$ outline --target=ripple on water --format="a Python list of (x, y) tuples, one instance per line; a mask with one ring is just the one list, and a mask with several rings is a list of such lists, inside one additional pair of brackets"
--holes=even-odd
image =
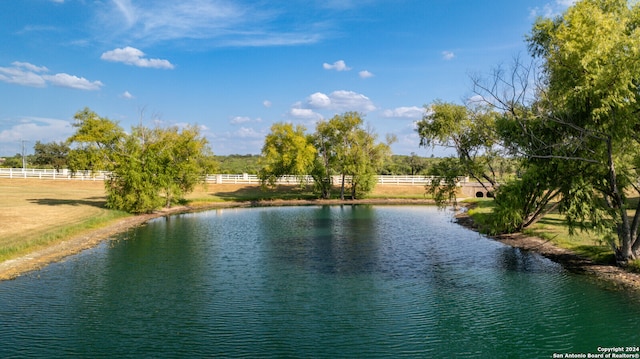
[(549, 357), (553, 352), (594, 350), (593, 343), (625, 345), (640, 340), (637, 328), (640, 311), (629, 299), (600, 289), (541, 257), (505, 246), (451, 223), (450, 214), (426, 207), (344, 206), (338, 207), (266, 208), (215, 211), (177, 216), (155, 221), (104, 248), (95, 249), (31, 275), (0, 284), (0, 357), (257, 357), (431, 357), (435, 356), (496, 357)]

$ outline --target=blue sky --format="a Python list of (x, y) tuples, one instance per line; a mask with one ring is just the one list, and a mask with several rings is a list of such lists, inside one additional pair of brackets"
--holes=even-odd
[(399, 140), (392, 146), (394, 154), (431, 155), (435, 151), (419, 147), (413, 124), (422, 117), (423, 106), (437, 99), (461, 103), (471, 95), (470, 74), (488, 73), (498, 65), (508, 65), (515, 56), (527, 56), (524, 39), (536, 17), (559, 15), (572, 0), (277, 0), (24, 0), (0, 2), (0, 156), (20, 153), (22, 140), (30, 153), (35, 142), (62, 141), (71, 135), (73, 114), (87, 106), (100, 115), (119, 122), (125, 130), (141, 122), (148, 126), (198, 124), (216, 154), (258, 154), (271, 125), (277, 121), (304, 125), (312, 132), (317, 121), (349, 110), (364, 113), (366, 122), (381, 136), (394, 133)]

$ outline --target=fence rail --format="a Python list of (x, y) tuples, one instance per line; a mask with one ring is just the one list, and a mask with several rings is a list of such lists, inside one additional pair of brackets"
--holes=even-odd
[[(24, 179), (28, 178), (33, 179), (62, 180), (99, 181), (108, 178), (110, 172), (102, 171), (92, 172), (90, 171), (72, 172), (65, 169), (58, 171), (51, 169), (38, 169), (4, 168), (0, 168), (0, 178)], [(249, 184), (256, 185), (260, 183), (260, 179), (256, 175), (246, 174), (211, 174), (206, 176), (206, 182), (212, 184)], [(405, 175), (401, 176), (385, 175), (379, 175), (377, 178), (377, 184), (384, 185), (403, 185), (412, 186), (416, 185), (423, 186), (431, 183), (433, 177), (427, 176), (415, 176)], [(296, 176), (283, 176), (277, 182), (277, 184), (298, 184), (300, 179)], [(302, 181), (306, 184), (313, 184), (312, 176), (303, 176)], [(340, 176), (332, 176), (333, 183), (338, 184), (341, 180)], [(350, 177), (347, 177), (345, 181), (350, 182)], [(461, 183), (467, 182), (462, 180)]]
[(93, 181), (103, 180), (107, 178), (110, 172), (104, 171), (97, 171), (93, 172), (89, 171), (83, 171), (72, 173), (66, 169), (58, 171), (54, 169), (38, 169), (30, 168), (26, 169), (18, 168), (0, 168), (0, 178), (8, 178), (17, 179), (21, 178), (57, 180), (70, 180)]

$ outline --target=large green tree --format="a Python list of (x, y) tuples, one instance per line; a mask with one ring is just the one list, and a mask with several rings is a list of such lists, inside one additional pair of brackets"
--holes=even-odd
[(66, 140), (69, 145), (73, 144), (72, 148), (69, 154), (68, 163), (70, 170), (74, 172), (86, 170), (93, 171), (110, 171), (114, 164), (113, 160), (114, 154), (117, 154), (126, 136), (124, 130), (119, 126), (117, 122), (101, 117), (96, 113), (88, 108), (82, 110), (77, 112), (74, 116), (74, 121), (72, 125), (75, 129), (74, 134)]
[(620, 263), (640, 257), (640, 211), (631, 199), (640, 195), (639, 179), (640, 157), (640, 116), (639, 87), (640, 79), (640, 5), (622, 0), (581, 0), (571, 7), (561, 16), (554, 19), (538, 19), (528, 39), (531, 53), (542, 61), (542, 82), (537, 91), (537, 99), (530, 115), (518, 119), (517, 125), (520, 129), (520, 149), (540, 165), (547, 164), (552, 168), (559, 168), (549, 189), (558, 189), (562, 194), (561, 210), (565, 213), (572, 228), (596, 228), (609, 238)]
[(67, 143), (63, 142), (57, 142), (43, 143), (37, 140), (34, 146), (34, 164), (41, 166), (51, 166), (58, 172), (67, 165), (67, 160), (70, 149)]
[(416, 130), (420, 137), (420, 145), (427, 147), (439, 146), (454, 149), (456, 153), (455, 157), (441, 163), (431, 169), (434, 179), (427, 189), (440, 205), (455, 202), (456, 198), (457, 184), (459, 178), (469, 176), (490, 191), (497, 185), (499, 172), (498, 167), (502, 160), (498, 151), (498, 140), (495, 128), (495, 119), (497, 115), (489, 106), (471, 103), (467, 105), (462, 105), (436, 100), (427, 106), (422, 120), (418, 121)]
[(326, 121), (322, 121), (317, 124), (315, 136), (315, 141), (320, 157), (316, 164), (322, 169), (317, 171), (325, 176), (321, 183), (330, 184), (330, 174), (335, 173), (340, 176), (340, 198), (344, 200), (348, 177), (350, 179), (351, 193), (352, 200), (371, 191), (375, 185), (377, 174), (382, 166), (384, 161), (390, 154), (390, 144), (394, 138), (389, 138), (386, 143), (376, 143), (377, 135), (371, 130), (364, 129), (363, 115), (356, 112), (345, 112)]
[(76, 133), (69, 138), (69, 142), (77, 145), (78, 158), (87, 159), (97, 162), (100, 169), (110, 171), (110, 176), (105, 182), (107, 193), (107, 205), (111, 208), (123, 210), (134, 213), (146, 213), (171, 204), (183, 198), (184, 194), (192, 191), (195, 185), (203, 180), (205, 174), (213, 168), (212, 157), (206, 140), (195, 126), (189, 126), (182, 129), (175, 127), (150, 129), (143, 126), (132, 127), (130, 134), (125, 133), (116, 122), (101, 117), (89, 109), (76, 113), (75, 120)]
[(292, 175), (298, 177), (300, 185), (304, 186), (304, 176), (312, 172), (317, 152), (309, 136), (305, 133), (306, 129), (304, 126), (300, 125), (295, 126), (289, 123), (274, 123), (271, 128), (271, 132), (266, 136), (262, 151), (262, 157), (261, 161), (262, 167), (258, 174), (261, 181), (262, 185), (275, 186), (277, 180), (286, 175)]
[(266, 136), (262, 151), (263, 157), (263, 167), (259, 175), (263, 184), (274, 185), (277, 179), (285, 175), (311, 175), (314, 181), (314, 188), (322, 198), (330, 198), (333, 185), (332, 179), (334, 175), (340, 176), (340, 196), (344, 200), (346, 190), (350, 189), (352, 199), (360, 197), (371, 191), (375, 185), (378, 173), (384, 162), (390, 156), (390, 139), (385, 143), (377, 142), (377, 135), (370, 129), (364, 129), (362, 115), (356, 112), (346, 112), (327, 121), (322, 121), (317, 124), (315, 134), (307, 135), (303, 126), (279, 123), (273, 125), (270, 134)]

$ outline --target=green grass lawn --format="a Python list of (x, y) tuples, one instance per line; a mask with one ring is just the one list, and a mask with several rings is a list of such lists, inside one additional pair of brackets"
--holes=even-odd
[[(547, 240), (559, 247), (568, 249), (579, 255), (586, 257), (597, 263), (604, 264), (615, 264), (614, 253), (610, 245), (604, 241), (602, 237), (591, 231), (583, 231), (577, 230), (573, 235), (569, 233), (569, 229), (566, 223), (560, 214), (553, 213), (546, 216), (533, 226), (523, 231), (524, 234), (539, 237)], [(494, 203), (491, 199), (481, 201), (473, 201), (469, 214), (478, 225), (481, 231), (487, 232), (488, 222)]]

